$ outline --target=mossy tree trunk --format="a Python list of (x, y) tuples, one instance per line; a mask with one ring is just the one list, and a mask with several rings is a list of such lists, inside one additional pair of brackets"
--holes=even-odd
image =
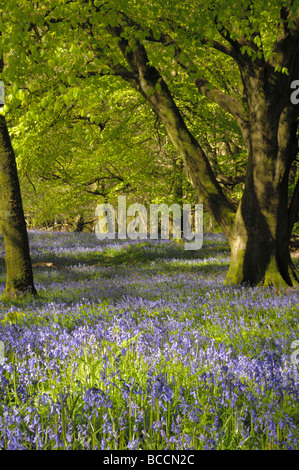
[(5, 259), (7, 271), (6, 285), (3, 298), (17, 297), (28, 293), (36, 295), (36, 291), (34, 286), (27, 230), (23, 210), (15, 158), (5, 118), (3, 115), (0, 115), (0, 219), (0, 226), (3, 233), (5, 246)]
[(248, 124), (246, 129), (248, 154), (247, 174), (243, 196), (237, 212), (232, 234), (230, 238), (231, 254), (231, 263), (227, 278), (228, 282), (233, 283), (247, 282), (253, 285), (263, 282), (264, 285), (291, 286), (298, 284), (298, 274), (291, 260), (289, 248), (290, 238), (294, 224), (298, 219), (298, 182), (290, 206), (288, 200), (288, 185), (290, 169), (298, 153), (298, 139), (297, 134), (299, 109), (291, 104), (288, 94), (289, 90), (287, 76), (282, 76), (274, 73), (273, 68), (266, 65), (262, 68), (249, 62), (241, 69), (241, 73), (248, 104)]
[[(231, 250), (231, 262), (227, 277), (227, 283), (258, 285), (291, 286), (298, 284), (298, 275), (292, 263), (289, 250), (289, 241), (293, 226), (298, 219), (299, 191), (298, 182), (292, 200), (288, 206), (288, 184), (290, 168), (298, 153), (298, 140), (297, 135), (299, 106), (296, 107), (290, 103), (290, 82), (299, 77), (299, 22), (295, 27), (295, 32), (291, 34), (286, 31), (276, 42), (274, 56), (281, 68), (286, 67), (293, 72), (289, 76), (275, 71), (277, 63), (258, 58), (254, 60), (246, 54), (241, 54), (241, 45), (235, 40), (229, 40), (231, 47), (222, 45), (220, 50), (229, 55), (237, 62), (243, 83), (245, 105), (235, 98), (212, 86), (207, 80), (195, 78), (194, 82), (199, 91), (231, 114), (236, 120), (241, 130), (248, 153), (247, 173), (243, 195), (237, 211), (225, 196), (214, 174), (208, 159), (199, 143), (189, 131), (166, 83), (156, 67), (151, 65), (145, 46), (134, 37), (134, 52), (130, 47), (128, 40), (124, 38), (122, 26), (107, 27), (111, 34), (119, 38), (118, 45), (129, 67), (119, 66), (114, 67), (115, 74), (121, 76), (145, 98), (162, 122), (174, 146), (183, 158), (199, 200), (220, 225), (228, 240)], [(192, 76), (196, 76), (196, 67), (191, 60), (182, 62), (179, 47), (176, 47), (176, 61)], [(170, 43), (173, 39), (166, 35), (161, 34), (160, 42)], [(133, 22), (124, 16), (130, 26)], [(149, 33), (147, 40), (154, 40)], [(136, 29), (140, 25), (132, 24)]]

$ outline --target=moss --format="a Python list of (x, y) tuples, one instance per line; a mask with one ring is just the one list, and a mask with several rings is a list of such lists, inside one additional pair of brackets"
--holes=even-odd
[(263, 284), (265, 288), (266, 287), (271, 286), (277, 288), (286, 287), (286, 288), (290, 287), (287, 283), (283, 278), (279, 271), (274, 255), (272, 255), (269, 263), (266, 270)]
[[(245, 260), (246, 249), (241, 249), (237, 250), (236, 247), (232, 256), (230, 266), (226, 277), (225, 284), (228, 285), (235, 284), (240, 285), (246, 282), (250, 282), (250, 280), (244, 278), (244, 275), (246, 259)], [(276, 262), (275, 255), (273, 254), (270, 259), (270, 261), (266, 267), (264, 276), (262, 280), (259, 284), (265, 287), (284, 288), (289, 288), (290, 286), (286, 281), (283, 276), (280, 272)], [(293, 287), (298, 285), (298, 281), (295, 275), (292, 270), (294, 268), (290, 267), (289, 272)]]
[(246, 250), (244, 249), (238, 249), (240, 250), (236, 251), (231, 261), (228, 273), (227, 274), (225, 282), (226, 285), (235, 284), (241, 284), (243, 281), (243, 273), (244, 261)]
[(289, 276), (292, 282), (292, 286), (294, 287), (299, 285), (299, 274), (297, 269), (296, 268), (293, 264), (291, 264), (288, 270)]

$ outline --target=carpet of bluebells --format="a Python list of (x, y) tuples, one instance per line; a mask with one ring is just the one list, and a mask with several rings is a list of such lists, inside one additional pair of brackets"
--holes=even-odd
[[(40, 295), (36, 298), (25, 298), (0, 304), (0, 339), (4, 344), (5, 357), (0, 364), (0, 449), (180, 449), (299, 449), (299, 367), (293, 341), (299, 340), (299, 289), (275, 291), (271, 289), (225, 286), (224, 281), (229, 262), (229, 248), (222, 234), (205, 234), (203, 247), (197, 251), (185, 251), (184, 246), (171, 241), (99, 241), (94, 234), (31, 232), (29, 234), (32, 262), (50, 262), (55, 267), (34, 267), (35, 285)], [(0, 259), (0, 288), (2, 293), (5, 286), (5, 266), (2, 252)]]

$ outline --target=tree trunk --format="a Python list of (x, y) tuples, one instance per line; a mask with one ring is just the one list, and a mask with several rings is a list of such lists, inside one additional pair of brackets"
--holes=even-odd
[(72, 230), (74, 232), (82, 232), (84, 228), (84, 224), (85, 225), (83, 216), (80, 214), (78, 214), (75, 218), (73, 223)]
[(297, 132), (298, 120), (298, 110), (289, 105), (284, 108), (278, 98), (284, 95), (286, 87), (284, 77), (280, 81), (276, 75), (271, 82), (278, 85), (271, 89), (268, 81), (263, 78), (268, 75), (251, 66), (242, 70), (244, 87), (247, 95), (249, 114), (249, 140), (247, 172), (244, 192), (236, 216), (233, 233), (229, 238), (231, 249), (231, 262), (227, 278), (227, 283), (247, 283), (251, 285), (262, 284), (266, 286), (293, 286), (298, 284), (298, 275), (290, 257), (289, 243), (293, 225), (298, 213), (292, 221), (288, 216), (288, 184), (291, 165), (295, 159), (298, 151)]
[(226, 282), (228, 284), (242, 284), (255, 285), (262, 284), (265, 286), (271, 285), (276, 287), (283, 286), (293, 286), (298, 284), (298, 275), (292, 262), (289, 250), (289, 238), (286, 230), (280, 230), (282, 225), (278, 222), (284, 219), (283, 211), (277, 207), (277, 217), (273, 217), (271, 223), (262, 211), (257, 199), (256, 190), (251, 193), (248, 192), (237, 212), (233, 235), (229, 240), (231, 251), (231, 260)]
[[(215, 218), (226, 235), (231, 249), (231, 261), (226, 283), (255, 285), (292, 286), (298, 284), (298, 275), (290, 257), (289, 244), (292, 226), (298, 216), (298, 202), (291, 204), (297, 211), (291, 222), (288, 216), (288, 182), (290, 166), (298, 151), (296, 134), (297, 128), (297, 113), (291, 108), (285, 108), (282, 112), (275, 93), (271, 96), (264, 93), (265, 84), (257, 78), (250, 77), (250, 88), (248, 85), (249, 120), (246, 135), (249, 154), (245, 187), (242, 199), (236, 215), (223, 195), (203, 151), (187, 129), (172, 100), (165, 99), (167, 91), (165, 84), (160, 80), (161, 90), (147, 98), (163, 122), (174, 145), (183, 157), (200, 200)], [(141, 82), (147, 95), (149, 83), (143, 76)]]
[(22, 204), (14, 152), (11, 143), (6, 123), (5, 117), (0, 114), (0, 187), (1, 191), (0, 202), (0, 222), (2, 231), (4, 236), (5, 250), (5, 259), (7, 271), (6, 285), (3, 298), (15, 297), (29, 293), (35, 295), (37, 294), (33, 282), (33, 278), (28, 239)]

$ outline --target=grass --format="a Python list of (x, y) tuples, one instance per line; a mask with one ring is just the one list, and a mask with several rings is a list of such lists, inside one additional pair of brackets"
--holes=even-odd
[[(292, 343), (299, 338), (298, 290), (277, 292), (270, 289), (223, 286), (223, 282), (229, 263), (229, 247), (221, 236), (207, 236), (201, 251), (184, 251), (184, 246), (171, 242), (99, 242), (93, 235), (33, 232), (29, 234), (33, 262), (48, 261), (68, 268), (64, 270), (43, 267), (34, 269), (35, 282), (39, 295), (36, 299), (20, 299), (0, 305), (0, 340), (4, 342), (5, 360), (0, 366), (0, 449), (197, 449), (298, 449), (299, 404), (298, 399), (298, 365), (291, 362)], [(0, 281), (4, 290), (5, 270), (1, 259)]]

